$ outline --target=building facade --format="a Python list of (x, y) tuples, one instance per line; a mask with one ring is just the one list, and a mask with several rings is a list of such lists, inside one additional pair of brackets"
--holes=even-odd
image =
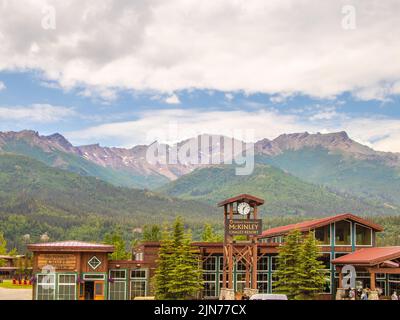
[[(28, 246), (34, 254), (33, 272), (34, 276), (33, 297), (38, 300), (48, 299), (61, 300), (128, 300), (153, 296), (151, 281), (156, 269), (160, 242), (146, 242), (133, 249), (133, 260), (114, 261), (108, 260), (108, 254), (114, 251), (113, 246), (72, 241), (70, 242), (44, 243)], [(373, 288), (379, 287), (383, 295), (390, 295), (392, 291), (400, 289), (400, 271), (398, 260), (400, 261), (400, 247), (376, 248), (376, 233), (383, 230), (381, 226), (351, 214), (342, 214), (334, 216), (265, 230), (259, 240), (257, 256), (257, 288), (260, 293), (273, 293), (278, 251), (288, 233), (293, 230), (297, 229), (304, 233), (312, 231), (320, 242), (321, 258), (325, 266), (326, 280), (324, 291), (320, 294), (320, 299), (330, 299), (335, 297), (342, 276), (340, 270), (341, 266), (351, 263), (357, 267), (357, 277), (356, 281), (358, 286)], [(198, 250), (202, 261), (204, 288), (200, 298), (207, 299), (218, 299), (222, 285), (223, 243), (194, 242), (193, 244)], [(245, 265), (234, 263), (234, 289), (239, 292), (243, 291), (245, 284)], [(363, 260), (353, 259), (358, 252), (362, 253)], [(373, 276), (371, 284), (371, 271)]]

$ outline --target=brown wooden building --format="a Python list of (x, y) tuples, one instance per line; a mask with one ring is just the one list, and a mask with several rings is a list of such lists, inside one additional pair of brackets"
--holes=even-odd
[[(34, 299), (111, 299), (127, 300), (153, 295), (150, 281), (155, 272), (160, 244), (156, 242), (146, 242), (133, 249), (133, 260), (109, 261), (107, 255), (115, 249), (111, 246), (73, 241), (30, 245), (29, 249), (34, 252), (34, 273), (35, 277), (34, 292)], [(278, 250), (288, 232), (297, 228), (303, 232), (314, 231), (316, 237), (321, 243), (322, 260), (325, 266), (326, 284), (321, 298), (330, 299), (335, 297), (336, 289), (340, 287), (340, 266), (346, 263), (354, 263), (358, 269), (356, 282), (360, 285), (372, 287), (371, 279), (376, 281), (376, 286), (382, 289), (384, 295), (388, 295), (400, 286), (399, 270), (400, 256), (400, 247), (376, 248), (376, 232), (382, 231), (382, 227), (352, 214), (342, 214), (336, 216), (313, 220), (266, 230), (258, 240), (257, 253), (257, 282), (256, 287), (260, 293), (273, 293)], [(198, 247), (201, 257), (203, 270), (204, 288), (200, 298), (209, 299), (218, 299), (223, 281), (223, 243), (194, 242), (193, 246)], [(242, 291), (246, 285), (246, 266), (240, 262), (234, 264), (233, 277), (234, 291)], [(56, 267), (49, 275), (46, 266)], [(351, 259), (362, 253), (363, 260)], [(236, 242), (236, 247), (247, 244)], [(372, 271), (376, 276), (371, 278)]]

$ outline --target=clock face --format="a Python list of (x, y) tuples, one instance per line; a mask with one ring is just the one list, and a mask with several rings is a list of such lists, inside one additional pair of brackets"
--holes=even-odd
[(243, 202), (238, 204), (238, 213), (242, 215), (246, 215), (250, 213), (250, 209), (251, 209), (249, 204), (245, 202)]

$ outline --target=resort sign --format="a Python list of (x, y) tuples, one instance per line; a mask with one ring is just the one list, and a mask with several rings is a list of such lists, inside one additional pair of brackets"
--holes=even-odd
[(225, 224), (226, 229), (225, 232), (231, 236), (243, 235), (250, 236), (257, 236), (262, 234), (262, 220), (260, 219), (249, 220), (245, 219), (230, 219), (226, 225)]
[(76, 268), (76, 256), (73, 254), (40, 254), (38, 257), (38, 268), (42, 269), (43, 267), (47, 266), (51, 266), (58, 270), (75, 270)]

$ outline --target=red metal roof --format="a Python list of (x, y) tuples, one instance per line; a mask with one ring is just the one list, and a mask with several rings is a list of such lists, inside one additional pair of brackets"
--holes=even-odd
[(332, 264), (344, 264), (365, 265), (370, 266), (375, 265), (386, 262), (389, 260), (400, 258), (400, 247), (399, 246), (395, 247), (378, 247), (364, 248), (351, 253), (332, 260)]
[(264, 204), (264, 200), (248, 194), (242, 194), (225, 200), (219, 203), (218, 204), (219, 207), (221, 207), (227, 204), (228, 204), (240, 201), (249, 200), (249, 203), (252, 204), (252, 202), (256, 204), (256, 205), (260, 205)]
[(60, 241), (62, 242), (42, 243), (36, 244), (32, 244), (28, 245), (28, 249), (32, 251), (47, 251), (51, 250), (58, 251), (68, 251), (66, 250), (75, 251), (89, 251), (110, 252), (114, 252), (114, 246), (110, 245), (101, 244), (85, 242), (77, 241)]
[(369, 227), (377, 231), (383, 231), (383, 227), (379, 225), (365, 219), (361, 218), (349, 213), (345, 213), (338, 215), (324, 218), (305, 221), (298, 223), (269, 229), (263, 232), (261, 237), (268, 237), (273, 236), (284, 235), (288, 233), (293, 230), (308, 231), (308, 230), (324, 226), (334, 222), (347, 219), (355, 221), (361, 224)]

